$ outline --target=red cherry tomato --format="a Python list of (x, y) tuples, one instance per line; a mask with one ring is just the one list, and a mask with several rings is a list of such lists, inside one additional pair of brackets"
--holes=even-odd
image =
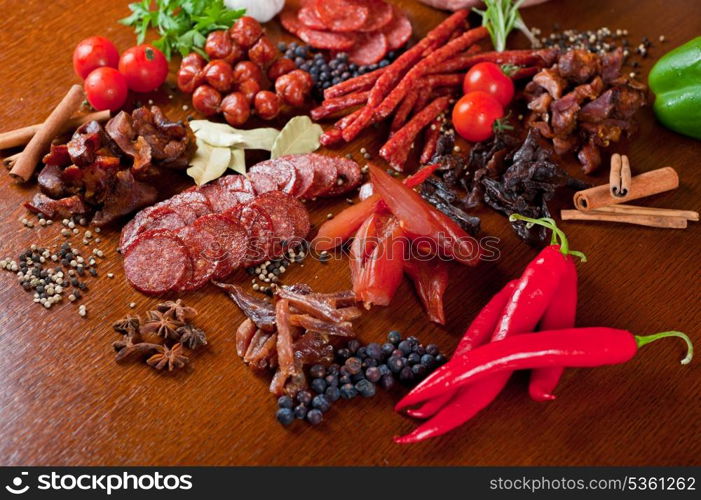
[(491, 62), (483, 62), (475, 65), (466, 73), (463, 85), (463, 90), (465, 94), (474, 91), (483, 91), (491, 95), (504, 106), (507, 106), (513, 98), (514, 94), (514, 85), (512, 80), (503, 71), (499, 65)]
[(117, 68), (119, 61), (119, 54), (117, 48), (111, 41), (106, 38), (98, 36), (94, 36), (81, 41), (76, 47), (73, 54), (73, 66), (76, 73), (81, 79), (85, 79), (94, 69), (101, 67), (108, 67)]
[(456, 104), (453, 110), (452, 117), (453, 124), (457, 132), (465, 139), (472, 142), (478, 142), (483, 141), (491, 137), (494, 132), (494, 122), (505, 115), (502, 104), (489, 94), (482, 91), (475, 91), (467, 94), (460, 99)]
[(148, 44), (144, 44), (130, 48), (125, 51), (122, 55), (119, 61), (119, 70), (125, 77), (129, 88), (137, 92), (149, 92), (155, 90), (163, 84), (168, 74), (168, 63), (163, 53), (152, 45)]
[(84, 82), (84, 90), (89, 103), (97, 110), (103, 110), (107, 109), (114, 111), (122, 107), (126, 101), (128, 92), (128, 86), (125, 78), (120, 72), (113, 68), (109, 67), (101, 67), (92, 71), (87, 77)]

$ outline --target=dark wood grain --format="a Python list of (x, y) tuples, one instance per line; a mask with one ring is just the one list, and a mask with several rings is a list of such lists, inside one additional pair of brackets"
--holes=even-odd
[[(243, 464), (256, 465), (498, 465), (701, 465), (701, 362), (681, 367), (682, 344), (670, 341), (647, 347), (627, 365), (566, 372), (553, 403), (539, 404), (528, 400), (525, 374), (518, 374), (494, 403), (474, 420), (448, 436), (404, 449), (392, 443), (392, 435), (409, 431), (415, 424), (391, 411), (399, 393), (337, 404), (319, 428), (297, 425), (286, 431), (274, 421), (274, 400), (267, 391), (268, 377), (256, 376), (236, 358), (232, 334), (242, 315), (225, 296), (211, 287), (184, 298), (200, 311), (197, 322), (209, 333), (210, 347), (193, 357), (191, 370), (170, 377), (141, 364), (115, 365), (110, 345), (116, 338), (109, 326), (135, 302), (140, 313), (157, 302), (133, 291), (125, 281), (116, 247), (117, 231), (104, 231), (102, 247), (108, 255), (83, 302), (88, 308), (88, 318), (79, 318), (76, 305), (66, 303), (48, 312), (32, 302), (11, 273), (0, 272), (3, 299), (0, 326), (0, 464), (107, 465)], [(581, 265), (579, 324), (619, 326), (642, 334), (672, 329), (687, 330), (699, 347), (699, 265), (701, 237), (698, 222), (681, 232), (591, 223), (562, 223), (573, 247), (587, 253), (590, 262)], [(97, 34), (112, 38), (122, 50), (134, 43), (133, 32), (115, 22), (128, 13), (126, 2), (80, 2), (76, 0), (5, 2), (0, 28), (3, 83), (0, 105), (0, 128), (6, 130), (41, 121), (76, 79), (71, 68), (71, 50), (80, 39)], [(481, 210), (484, 232), (499, 237), (500, 258), (473, 269), (455, 267), (447, 298), (448, 325), (440, 329), (426, 320), (408, 283), (403, 284), (390, 308), (371, 310), (358, 323), (362, 341), (380, 340), (393, 327), (451, 351), (468, 322), (505, 281), (517, 276), (536, 251), (517, 240), (503, 217)], [(556, 0), (523, 12), (528, 24), (549, 28), (555, 21), (564, 28), (629, 28), (632, 38), (665, 36), (669, 42), (652, 47), (652, 58), (700, 33), (701, 6), (698, 2), (639, 0)], [(671, 164), (681, 175), (680, 189), (645, 201), (648, 205), (699, 210), (701, 143), (671, 133), (655, 123), (650, 109), (644, 109), (636, 138), (616, 147), (629, 155), (636, 173)], [(30, 243), (61, 243), (60, 226), (27, 230), (17, 221), (25, 214), (20, 205), (36, 191), (36, 185), (17, 186), (3, 172), (0, 190), (0, 254), (14, 257)], [(326, 265), (310, 260), (286, 274), (285, 282), (305, 281), (324, 292), (349, 286), (347, 263), (335, 260)], [(417, 34), (422, 35), (445, 15), (409, 0), (396, 2), (410, 14)], [(364, 146), (374, 153), (383, 135), (372, 131), (338, 153), (355, 153)], [(154, 97), (173, 116), (184, 117), (187, 98), (177, 95), (171, 102), (165, 94)], [(341, 200), (312, 206), (315, 224), (345, 205)], [(280, 29), (272, 22), (268, 32), (278, 37)], [(653, 60), (647, 59), (641, 72), (646, 75)]]

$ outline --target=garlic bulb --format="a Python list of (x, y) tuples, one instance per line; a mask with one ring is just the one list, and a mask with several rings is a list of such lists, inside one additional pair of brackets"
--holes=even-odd
[(284, 6), (286, 0), (224, 0), (224, 4), (230, 9), (237, 9), (246, 8), (246, 15), (254, 18), (262, 23), (268, 22), (280, 12)]

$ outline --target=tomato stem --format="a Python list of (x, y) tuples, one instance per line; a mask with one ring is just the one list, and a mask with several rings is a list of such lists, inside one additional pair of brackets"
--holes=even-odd
[(570, 250), (567, 238), (564, 232), (558, 228), (553, 218), (545, 218), (535, 219), (518, 214), (513, 214), (509, 216), (509, 220), (512, 221), (521, 220), (527, 222), (529, 226), (538, 225), (551, 229), (552, 233), (551, 238), (551, 245), (559, 244), (561, 252), (565, 255), (571, 255), (579, 258), (582, 262), (586, 262), (587, 258), (585, 254), (578, 251)]
[(678, 331), (668, 331), (646, 336), (635, 336), (635, 338), (638, 348), (662, 338), (673, 337), (678, 337), (683, 339), (687, 345), (687, 355), (681, 360), (681, 364), (685, 365), (690, 363), (693, 357), (694, 350), (693, 345), (689, 337), (685, 333)]

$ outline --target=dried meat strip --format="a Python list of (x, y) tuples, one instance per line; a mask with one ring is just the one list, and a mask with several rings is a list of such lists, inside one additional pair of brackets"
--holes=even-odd
[(327, 99), (319, 106), (311, 110), (310, 114), (313, 120), (318, 121), (340, 111), (344, 111), (354, 106), (366, 103), (368, 97), (369, 91), (361, 91), (352, 93), (335, 98)]
[(291, 314), (289, 320), (291, 325), (303, 328), (309, 331), (334, 336), (351, 337), (355, 337), (355, 333), (352, 329), (352, 324), (346, 321), (336, 322), (316, 318), (308, 314)]
[(289, 323), (289, 304), (287, 300), (282, 299), (277, 302), (275, 309), (275, 315), (278, 333), (277, 340), (277, 355), (279, 367), (278, 371), (274, 377), (270, 387), (271, 392), (278, 395), (282, 395), (289, 380), (294, 383), (298, 383), (298, 378), (304, 376), (299, 366), (295, 363), (293, 345), (293, 327)]
[(424, 147), (421, 154), (420, 159), (421, 164), (426, 164), (430, 162), (436, 152), (437, 146), (441, 133), (441, 120), (437, 117), (426, 130), (425, 133)]
[(384, 72), (386, 68), (378, 68), (377, 70), (343, 81), (324, 90), (324, 99), (330, 99), (335, 98), (355, 92), (369, 90)]
[(244, 356), (257, 329), (256, 326), (251, 319), (247, 318), (239, 325), (236, 332), (235, 339), (237, 355), (240, 357)]
[(276, 327), (274, 306), (269, 302), (265, 301), (245, 292), (239, 285), (216, 282), (212, 282), (217, 286), (227, 292), (231, 298), (241, 310), (247, 318), (251, 320), (257, 328), (270, 332), (274, 331)]
[(498, 64), (506, 64), (518, 66), (528, 66), (549, 67), (555, 62), (558, 54), (558, 49), (525, 50), (511, 50), (500, 52), (493, 51), (474, 54), (469, 51), (446, 60), (436, 65), (431, 69), (430, 73), (448, 73), (458, 71), (464, 71), (476, 64), (482, 62), (492, 62)]
[(395, 113), (390, 127), (390, 131), (395, 132), (398, 130), (405, 124), (408, 117), (412, 110), (413, 110), (416, 103), (419, 98), (420, 93), (427, 92), (424, 85), (420, 84), (412, 88), (405, 97)]

